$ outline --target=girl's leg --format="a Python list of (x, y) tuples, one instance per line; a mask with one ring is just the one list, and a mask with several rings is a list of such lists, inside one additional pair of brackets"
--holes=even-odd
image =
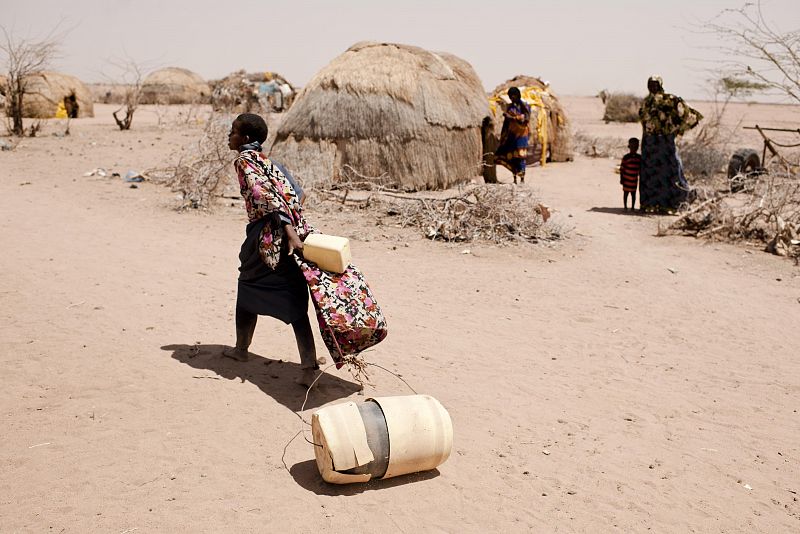
[(257, 320), (257, 314), (252, 313), (237, 306), (236, 313), (236, 344), (235, 348), (223, 350), (223, 355), (240, 361), (246, 361), (250, 358), (248, 350), (252, 340)]
[(629, 192), (625, 191), (623, 193), (623, 199), (624, 209), (627, 210), (627, 204)]
[(311, 326), (308, 315), (304, 315), (303, 317), (292, 323), (292, 325), (295, 335), (301, 362), (302, 376), (296, 381), (306, 387), (310, 387), (316, 377), (319, 367), (316, 357), (315, 343)]

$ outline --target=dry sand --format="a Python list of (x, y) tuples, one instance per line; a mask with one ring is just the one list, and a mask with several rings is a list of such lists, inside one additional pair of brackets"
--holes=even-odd
[[(0, 153), (0, 356), (4, 376), (0, 399), (0, 532), (591, 532), (797, 532), (800, 528), (800, 270), (789, 261), (752, 249), (675, 237), (655, 237), (658, 218), (623, 214), (614, 159), (587, 159), (530, 170), (528, 183), (555, 209), (557, 222), (572, 229), (570, 239), (551, 245), (434, 244), (415, 233), (344, 212), (311, 210), (308, 217), (323, 230), (350, 236), (356, 262), (366, 274), (389, 320), (390, 334), (367, 358), (398, 372), (418, 390), (438, 398), (452, 415), (456, 437), (451, 458), (436, 471), (362, 485), (331, 487), (318, 478), (312, 446), (299, 439), (282, 451), (301, 426), (297, 416), (305, 391), (292, 382), (300, 370), (291, 329), (267, 317), (260, 320), (249, 364), (221, 359), (220, 347), (232, 343), (237, 257), (246, 217), (237, 202), (213, 214), (173, 212), (174, 193), (148, 182), (133, 190), (119, 179), (82, 176), (96, 166), (123, 173), (168, 163), (170, 151), (197, 138), (198, 126), (179, 125), (144, 107), (128, 133), (115, 130), (108, 106), (97, 105), (98, 118), (73, 121), (70, 138), (52, 137), (59, 123), (48, 124), (42, 137), (24, 140), (14, 151)], [(637, 125), (604, 125), (597, 99), (566, 99), (575, 127), (603, 137), (638, 135)], [(307, 408), (360, 396), (346, 370), (325, 375)], [(376, 369), (366, 395), (406, 394), (403, 383)], [(797, 122), (797, 108), (759, 106), (753, 113), (765, 123)]]

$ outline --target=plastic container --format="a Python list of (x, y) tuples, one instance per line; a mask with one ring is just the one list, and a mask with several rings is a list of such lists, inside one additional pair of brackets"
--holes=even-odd
[(349, 239), (342, 237), (315, 233), (307, 236), (304, 242), (303, 253), (304, 258), (314, 263), (322, 269), (326, 271), (340, 273), (344, 272), (352, 261), (352, 256), (350, 248)]
[(326, 482), (340, 484), (363, 482), (373, 479), (388, 478), (433, 469), (442, 464), (449, 457), (452, 447), (452, 423), (447, 411), (435, 398), (426, 395), (383, 397), (368, 399), (363, 403), (347, 402), (323, 408), (312, 414), (312, 432), (318, 469)]

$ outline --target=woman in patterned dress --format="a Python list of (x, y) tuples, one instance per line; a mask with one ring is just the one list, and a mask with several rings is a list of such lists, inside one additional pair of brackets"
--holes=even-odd
[(520, 90), (516, 87), (510, 87), (507, 92), (510, 102), (503, 111), (504, 121), (498, 147), (495, 152), (495, 161), (509, 169), (514, 174), (514, 184), (519, 179), (520, 183), (524, 183), (527, 156), (529, 141), (529, 125), (531, 114), (531, 107), (522, 100)]
[(223, 355), (241, 361), (247, 361), (258, 315), (267, 315), (292, 325), (300, 355), (302, 375), (296, 382), (309, 387), (315, 378), (318, 367), (314, 339), (308, 315), (308, 287), (302, 273), (291, 253), (303, 249), (303, 240), (312, 230), (304, 219), (301, 203), (291, 179), (261, 152), (261, 145), (267, 138), (267, 124), (257, 115), (245, 113), (238, 116), (232, 125), (229, 137), (229, 148), (240, 152), (234, 162), (249, 222), (241, 249), (236, 312), (236, 346), (225, 350)]
[(654, 211), (673, 211), (685, 200), (688, 192), (688, 186), (675, 142), (676, 138), (696, 126), (703, 117), (700, 113), (687, 105), (680, 97), (664, 92), (661, 77), (653, 76), (648, 79), (649, 94), (642, 103), (639, 114), (643, 129), (642, 142), (642, 161), (639, 181), (640, 209)]

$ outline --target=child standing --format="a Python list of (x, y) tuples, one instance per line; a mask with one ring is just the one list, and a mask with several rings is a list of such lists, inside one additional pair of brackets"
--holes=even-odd
[(623, 156), (620, 168), (620, 182), (623, 188), (624, 196), (623, 201), (625, 210), (627, 211), (627, 203), (629, 192), (631, 195), (631, 210), (635, 209), (636, 195), (642, 158), (638, 153), (639, 141), (637, 138), (630, 138), (628, 142), (629, 153)]

